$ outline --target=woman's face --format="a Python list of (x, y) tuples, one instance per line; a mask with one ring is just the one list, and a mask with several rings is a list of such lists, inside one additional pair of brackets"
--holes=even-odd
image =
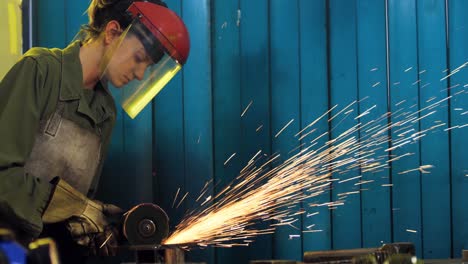
[(150, 58), (146, 52), (144, 47), (135, 35), (127, 35), (113, 54), (106, 71), (105, 74), (107, 78), (115, 87), (119, 88), (125, 85), (135, 79), (142, 80), (146, 69), (152, 62)]

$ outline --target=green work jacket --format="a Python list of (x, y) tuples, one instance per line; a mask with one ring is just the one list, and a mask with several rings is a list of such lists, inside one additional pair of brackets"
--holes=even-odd
[[(30, 155), (41, 120), (47, 120), (55, 111), (59, 101), (64, 102), (63, 117), (75, 123), (80, 127), (96, 133), (101, 139), (101, 158), (105, 155), (115, 121), (116, 113), (114, 101), (108, 90), (99, 83), (93, 90), (85, 90), (83, 84), (83, 76), (81, 63), (79, 58), (80, 42), (72, 42), (66, 49), (56, 49), (34, 48), (30, 50), (15, 64), (0, 83), (0, 220), (6, 220), (15, 224), (15, 228), (33, 237), (38, 236), (42, 229), (42, 216), (50, 198), (52, 186), (49, 182), (42, 180), (31, 173), (25, 173), (24, 165)], [(88, 196), (94, 194), (102, 167), (103, 157), (100, 162)], [(50, 175), (54, 177), (61, 175)]]

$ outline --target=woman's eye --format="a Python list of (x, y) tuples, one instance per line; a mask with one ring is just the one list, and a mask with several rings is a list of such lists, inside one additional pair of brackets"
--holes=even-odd
[(135, 55), (135, 60), (138, 64), (139, 63), (143, 62), (144, 59), (142, 59), (144, 58), (139, 55)]

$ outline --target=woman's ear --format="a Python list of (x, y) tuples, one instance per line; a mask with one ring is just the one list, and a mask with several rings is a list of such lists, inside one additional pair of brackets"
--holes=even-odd
[(112, 43), (115, 39), (118, 39), (122, 32), (122, 30), (119, 23), (115, 20), (111, 20), (113, 21), (109, 21), (106, 26), (104, 32), (104, 41), (106, 45), (108, 45)]

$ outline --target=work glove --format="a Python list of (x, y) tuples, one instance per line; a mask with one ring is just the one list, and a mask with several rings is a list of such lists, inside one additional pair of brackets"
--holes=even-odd
[(115, 255), (115, 249), (119, 238), (119, 234), (115, 225), (122, 216), (123, 210), (114, 205), (108, 204), (104, 204), (98, 201), (89, 199), (64, 181), (60, 179), (54, 179), (52, 183), (55, 183), (55, 188), (51, 198), (42, 218), (44, 223), (53, 223), (65, 221), (66, 226), (75, 242), (78, 244), (89, 248), (91, 254), (104, 256)]
[(108, 204), (104, 204), (98, 201), (93, 200), (89, 200), (86, 208), (82, 214), (78, 216), (73, 216), (66, 221), (66, 226), (75, 242), (80, 245), (88, 247), (92, 255), (111, 256), (116, 254), (115, 249), (118, 244), (118, 242), (120, 235), (116, 226), (118, 220), (124, 211), (115, 205)]

